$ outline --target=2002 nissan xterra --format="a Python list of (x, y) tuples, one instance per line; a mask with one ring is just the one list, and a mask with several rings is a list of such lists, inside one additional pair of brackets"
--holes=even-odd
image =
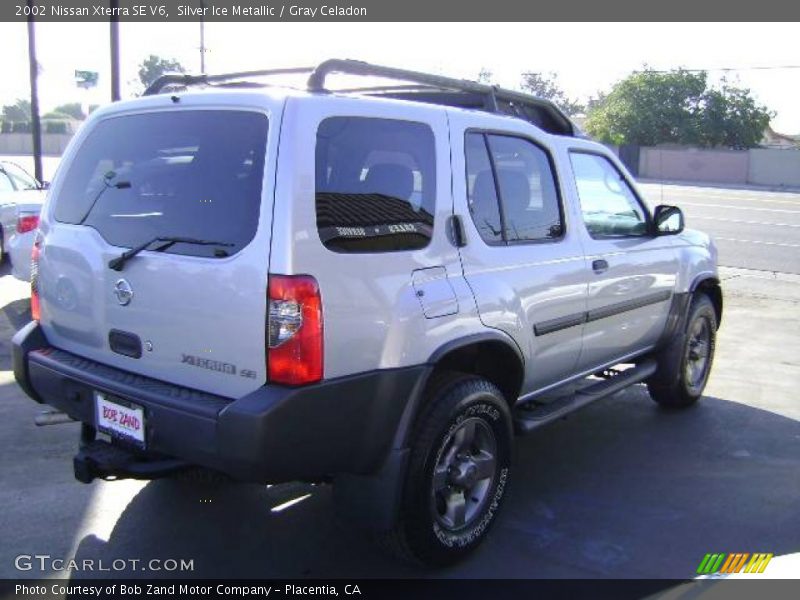
[[(305, 90), (257, 84), (255, 78), (297, 73), (292, 69), (210, 76), (164, 76), (140, 99), (112, 104), (95, 112), (72, 141), (50, 190), (33, 252), (32, 321), (13, 338), (15, 376), (27, 394), (83, 423), (74, 469), (78, 479), (164, 476), (196, 465), (248, 482), (331, 481), (338, 502), (399, 554), (433, 565), (454, 562), (478, 546), (495, 519), (510, 478), (513, 439), (599, 398), (644, 381), (656, 403), (669, 408), (689, 406), (699, 398), (708, 378), (723, 306), (714, 246), (706, 235), (685, 229), (678, 207), (645, 205), (624, 167), (607, 148), (586, 139), (552, 103), (496, 87), (352, 61), (330, 60), (311, 71)], [(332, 91), (325, 78), (342, 73), (395, 84)]]

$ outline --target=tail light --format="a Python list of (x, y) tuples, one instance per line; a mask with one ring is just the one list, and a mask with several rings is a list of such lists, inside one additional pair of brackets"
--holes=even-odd
[(267, 370), (270, 382), (291, 385), (303, 385), (321, 380), (323, 375), (323, 326), (321, 296), (317, 282), (313, 277), (304, 275), (293, 276), (277, 275), (270, 275), (268, 286)]
[(35, 230), (38, 226), (39, 222), (39, 215), (26, 215), (18, 217), (16, 225), (16, 232), (20, 234)]
[(37, 232), (32, 249), (31, 258), (31, 310), (33, 320), (40, 321), (40, 297), (38, 287), (38, 271), (41, 245), (42, 241), (41, 234)]

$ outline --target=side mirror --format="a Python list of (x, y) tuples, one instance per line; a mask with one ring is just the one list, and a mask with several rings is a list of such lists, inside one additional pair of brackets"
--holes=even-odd
[(683, 231), (684, 227), (684, 215), (679, 207), (667, 205), (658, 205), (655, 209), (653, 219), (654, 227), (656, 235), (674, 235)]

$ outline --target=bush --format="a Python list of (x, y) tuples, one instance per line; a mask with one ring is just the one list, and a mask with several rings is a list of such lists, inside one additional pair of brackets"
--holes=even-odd
[(52, 134), (63, 134), (68, 133), (68, 122), (61, 120), (48, 120), (43, 122), (43, 129), (45, 133)]

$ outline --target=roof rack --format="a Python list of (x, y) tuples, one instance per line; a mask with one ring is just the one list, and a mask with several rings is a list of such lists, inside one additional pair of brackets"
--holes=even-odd
[(230, 82), (255, 77), (310, 73), (314, 72), (314, 67), (300, 67), (296, 68), (286, 68), (262, 70), (245, 71), (212, 75), (203, 74), (199, 75), (176, 73), (165, 74), (156, 79), (144, 92), (145, 96), (158, 94), (168, 87), (185, 87)]
[(363, 91), (387, 97), (472, 108), (517, 117), (532, 123), (551, 133), (572, 136), (581, 136), (581, 132), (563, 112), (552, 102), (524, 93), (468, 80), (447, 77), (403, 69), (381, 66), (354, 60), (330, 59), (317, 66), (308, 78), (309, 91), (320, 92), (326, 91), (325, 82), (327, 76), (336, 73), (383, 78), (415, 83), (428, 88), (417, 91), (409, 90), (408, 86), (398, 86), (397, 91), (386, 88), (378, 92)]
[[(162, 92), (166, 87), (218, 84), (241, 85), (247, 82), (240, 81), (251, 77), (309, 73), (307, 87), (309, 91), (320, 93), (355, 93), (473, 109), (520, 118), (533, 124), (550, 133), (577, 137), (583, 135), (569, 118), (552, 102), (524, 93), (462, 79), (458, 79), (403, 69), (381, 66), (354, 60), (332, 59), (320, 63), (316, 68), (292, 68), (248, 71), (214, 75), (169, 74), (161, 76), (147, 88), (144, 95), (152, 95)], [(355, 88), (340, 90), (328, 90), (325, 86), (326, 78), (334, 73), (371, 77), (401, 81), (404, 85)]]

